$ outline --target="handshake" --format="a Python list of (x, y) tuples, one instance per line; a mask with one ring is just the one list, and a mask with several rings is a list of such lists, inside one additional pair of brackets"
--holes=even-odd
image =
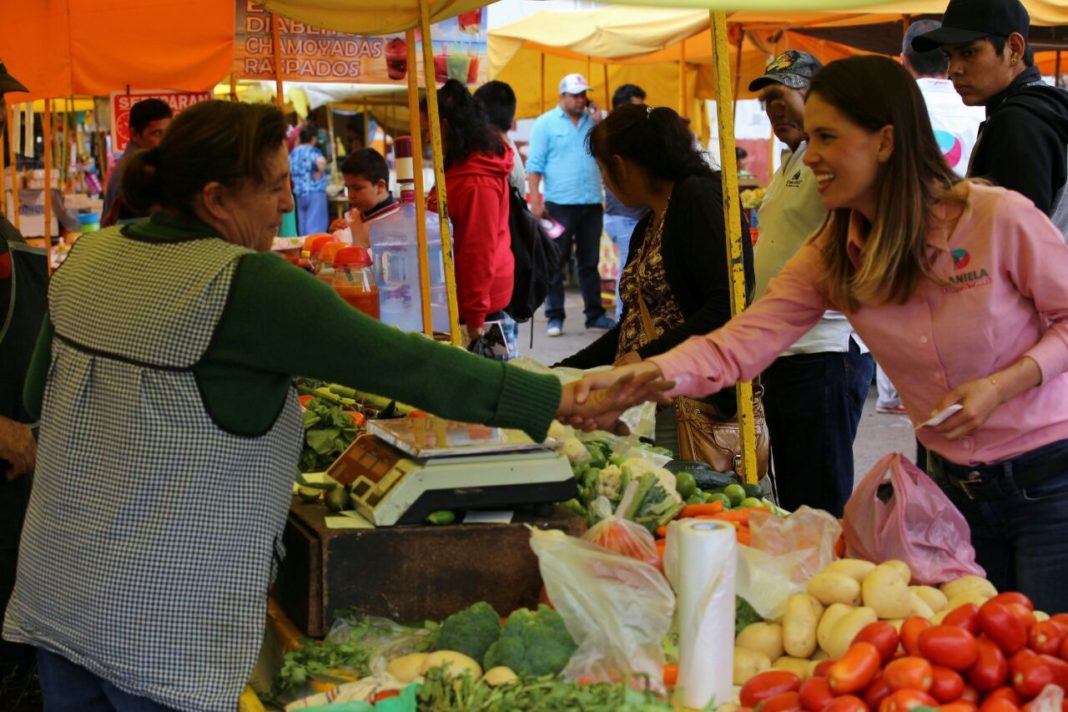
[(665, 380), (658, 366), (651, 362), (646, 361), (615, 367), (609, 370), (590, 373), (579, 380), (565, 385), (556, 417), (560, 422), (586, 431), (607, 430), (623, 434), (626, 428), (618, 419), (624, 410), (646, 401), (653, 401), (665, 405), (670, 402), (665, 393), (675, 385), (673, 381)]

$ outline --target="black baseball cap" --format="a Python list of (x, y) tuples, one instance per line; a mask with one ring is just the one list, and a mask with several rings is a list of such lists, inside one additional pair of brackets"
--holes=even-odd
[(2, 61), (0, 61), (0, 94), (8, 92), (29, 92), (27, 88), (10, 74), (8, 72)]
[(778, 83), (794, 89), (807, 89), (811, 82), (812, 78), (822, 67), (821, 62), (814, 56), (806, 52), (795, 50), (786, 50), (765, 67), (765, 74), (752, 80), (748, 87), (750, 91), (756, 91), (771, 83)]
[(964, 44), (993, 35), (1005, 37), (1017, 32), (1027, 39), (1030, 20), (1029, 15), (1020, 0), (951, 0), (944, 14), (941, 28), (912, 39), (912, 48), (920, 53), (936, 49), (944, 45)]

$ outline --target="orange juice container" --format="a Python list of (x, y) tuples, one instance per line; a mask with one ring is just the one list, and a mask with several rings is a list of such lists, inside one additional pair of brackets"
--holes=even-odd
[(333, 268), (333, 285), (338, 294), (349, 304), (375, 319), (379, 319), (380, 313), (378, 289), (373, 275), (371, 255), (367, 249), (361, 246), (351, 246), (340, 249), (334, 257)]

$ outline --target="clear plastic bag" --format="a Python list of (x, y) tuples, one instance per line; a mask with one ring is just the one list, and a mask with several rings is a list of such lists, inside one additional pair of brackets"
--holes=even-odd
[(638, 484), (637, 480), (631, 480), (615, 512), (612, 512), (609, 500), (603, 496), (597, 497), (589, 506), (597, 521), (583, 536), (584, 540), (618, 554), (648, 563), (659, 568), (660, 560), (652, 534), (643, 526), (626, 519), (623, 515), (634, 497)]
[(637, 674), (647, 675), (650, 687), (663, 691), (662, 675), (664, 662), (663, 640), (670, 626), (675, 606), (675, 596), (665, 578), (653, 565), (611, 552), (578, 538), (567, 536), (562, 531), (532, 529), (531, 546), (539, 561), (540, 571), (549, 597), (578, 646), (562, 674), (571, 679), (618, 682)]
[(778, 619), (783, 613), (789, 595), (804, 592), (808, 580), (834, 559), (834, 546), (842, 530), (837, 520), (827, 512), (803, 506), (784, 519), (771, 514), (754, 514), (750, 519), (751, 546), (740, 545), (735, 593), (746, 600), (765, 619)]
[(844, 529), (847, 554), (872, 561), (901, 560), (910, 566), (913, 582), (921, 584), (937, 584), (969, 574), (984, 576), (986, 572), (976, 563), (968, 523), (934, 481), (898, 452), (881, 458), (857, 486), (845, 506)]

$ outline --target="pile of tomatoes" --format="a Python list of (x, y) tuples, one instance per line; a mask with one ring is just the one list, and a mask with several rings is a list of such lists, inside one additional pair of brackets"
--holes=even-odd
[(907, 618), (898, 629), (888, 621), (875, 621), (861, 630), (841, 659), (821, 661), (810, 678), (803, 681), (796, 674), (783, 670), (768, 670), (753, 677), (740, 689), (741, 706), (757, 712), (908, 712), (923, 706), (947, 712), (1030, 712), (1029, 703), (1051, 684), (1068, 691), (1068, 613), (1037, 621), (1031, 601), (1021, 593), (1002, 593), (980, 605), (969, 603), (950, 612), (938, 626), (921, 617)]

